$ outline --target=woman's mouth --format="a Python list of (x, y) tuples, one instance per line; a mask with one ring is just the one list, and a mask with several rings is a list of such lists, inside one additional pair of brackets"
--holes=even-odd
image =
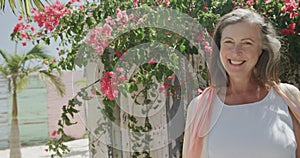
[(237, 61), (239, 60), (233, 60), (229, 59), (229, 63), (233, 65), (242, 65), (245, 61), (246, 60), (239, 61), (241, 60)]

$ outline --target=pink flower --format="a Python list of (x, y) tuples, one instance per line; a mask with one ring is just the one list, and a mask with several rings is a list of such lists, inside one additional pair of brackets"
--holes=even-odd
[(27, 37), (26, 33), (24, 32), (23, 31), (20, 35), (20, 37), (24, 39), (25, 38)]
[(115, 54), (119, 57), (121, 57), (123, 55), (120, 50), (114, 50)]
[(117, 68), (116, 71), (121, 73), (122, 72), (124, 71), (124, 68)]
[(98, 94), (97, 93), (97, 91), (95, 90), (91, 90), (91, 93), (94, 95)]
[(203, 41), (204, 39), (204, 32), (203, 31), (199, 33), (198, 33), (195, 38), (197, 39), (195, 40)]
[(56, 136), (57, 132), (55, 129), (51, 134), (51, 136)]
[(107, 37), (111, 36), (112, 30), (111, 26), (108, 24), (106, 22), (102, 28), (101, 34), (105, 36), (109, 36)]
[(14, 32), (19, 32), (25, 28), (25, 25), (21, 22), (22, 23), (17, 23), (14, 28), (13, 31)]
[(209, 46), (210, 45), (209, 42), (205, 41), (204, 41), (201, 43), (205, 46)]
[(246, 3), (246, 5), (253, 5), (254, 4), (254, 0), (247, 0)]
[(32, 29), (30, 30), (34, 32), (35, 31), (35, 27), (32, 26), (30, 29)]
[(170, 5), (170, 4), (169, 0), (165, 0), (164, 2), (164, 4), (165, 2), (164, 7), (169, 7)]
[(203, 7), (203, 10), (206, 11), (207, 11), (208, 8), (206, 2)]
[(21, 14), (18, 18), (19, 21), (23, 19), (22, 15)]
[(290, 23), (287, 29), (282, 29), (279, 31), (283, 34), (295, 34), (296, 32), (295, 31), (296, 27), (296, 23), (292, 22), (293, 23)]
[(119, 14), (121, 12), (120, 8), (117, 8), (116, 10), (116, 14)]
[(295, 31), (291, 29), (282, 29), (279, 31), (283, 34), (295, 34)]
[(162, 93), (164, 90), (163, 86), (162, 88), (161, 86), (158, 91), (160, 92), (158, 93)]
[(115, 25), (115, 23), (114, 19), (112, 19), (109, 15), (105, 20), (107, 24), (114, 25)]
[(26, 46), (28, 44), (26, 42), (22, 42), (22, 46)]
[(205, 46), (205, 52), (208, 53), (212, 53), (212, 48), (209, 46)]
[(296, 24), (297, 23), (294, 22), (290, 23), (289, 28), (290, 29), (295, 30), (296, 28)]
[(129, 19), (133, 19), (134, 18), (134, 14), (130, 14), (129, 17)]
[(272, 0), (265, 0), (266, 5), (267, 4), (272, 2)]
[(81, 11), (84, 11), (84, 6), (82, 5), (80, 5), (79, 8)]
[(154, 57), (149, 60), (151, 61), (148, 61), (148, 64), (155, 64), (156, 63), (156, 59)]
[[(37, 23), (39, 27), (45, 27), (46, 30), (52, 31), (56, 25), (57, 26), (59, 24), (61, 17), (65, 15), (65, 14), (69, 14), (71, 13), (71, 9), (65, 7), (65, 5), (59, 2), (61, 1), (57, 0), (56, 2), (48, 6), (45, 6), (43, 11), (39, 11), (38, 9), (32, 9), (31, 11), (33, 15), (33, 20)], [(73, 3), (75, 1), (73, 0), (71, 1), (69, 1), (69, 3)]]
[(171, 88), (171, 84), (170, 84), (166, 82), (163, 83), (163, 87), (166, 91), (166, 89)]
[(117, 80), (118, 82), (122, 82), (128, 79), (127, 78), (126, 76), (119, 76)]
[(138, 6), (137, 2), (133, 2), (133, 8), (137, 8)]
[(97, 49), (95, 49), (96, 52), (101, 55), (104, 53), (104, 48), (99, 46)]
[(168, 80), (173, 80), (173, 76), (168, 76)]
[(101, 79), (100, 83), (101, 87), (100, 90), (102, 93), (103, 94), (110, 100), (113, 100), (116, 96), (117, 98), (118, 92), (117, 87), (118, 87), (116, 83), (114, 83), (115, 81), (115, 74), (113, 72), (109, 72), (105, 71), (103, 77)]

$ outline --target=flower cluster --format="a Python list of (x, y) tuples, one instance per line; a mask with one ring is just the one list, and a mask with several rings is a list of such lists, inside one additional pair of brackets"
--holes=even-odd
[(106, 48), (107, 48), (112, 38), (113, 27), (116, 27), (120, 29), (124, 28), (134, 16), (133, 14), (127, 15), (126, 11), (123, 11), (118, 8), (116, 10), (117, 17), (114, 19), (109, 16), (105, 19), (105, 24), (102, 26), (95, 27), (95, 28), (90, 30), (88, 38), (86, 40), (86, 44), (92, 47), (98, 54), (102, 55), (105, 49)]
[(299, 15), (298, 11), (299, 7), (299, 3), (298, 3), (294, 0), (282, 0), (285, 4), (281, 9), (282, 12), (286, 12), (290, 14), (290, 18), (292, 19), (294, 17), (300, 16)]
[[(17, 33), (19, 38), (22, 39), (27, 40), (31, 40), (31, 36), (32, 36), (30, 32), (31, 31), (33, 32), (35, 29), (35, 27), (34, 27), (27, 23), (27, 24), (22, 23), (24, 22), (20, 22), (18, 23), (14, 26), (13, 33)], [(26, 42), (24, 40), (22, 43), (23, 46), (26, 46)], [(22, 20), (22, 18), (19, 18), (19, 20)]]
[[(33, 8), (31, 9), (32, 17), (33, 22), (36, 22), (40, 28), (44, 28), (45, 30), (52, 31), (59, 24), (60, 20), (64, 15), (73, 13), (71, 12), (73, 11), (69, 8), (68, 8), (58, 0), (56, 0), (56, 2), (48, 6), (44, 6), (43, 11), (38, 10), (37, 8)], [(25, 21), (21, 15), (20, 17), (19, 15), (18, 20), (20, 21), (24, 20), (25, 22), (19, 22), (14, 26), (13, 33), (11, 34), (15, 34), (17, 38), (21, 40), (25, 40), (22, 43), (23, 46), (26, 46), (26, 40), (29, 41), (33, 38), (43, 35), (44, 34), (40, 31), (36, 32), (35, 33), (36, 29), (30, 22), (30, 20), (31, 19)], [(72, 3), (76, 2), (80, 2), (82, 0), (72, 0)]]
[(288, 28), (286, 29), (282, 29), (279, 31), (283, 34), (295, 34), (296, 25), (297, 24), (293, 22), (291, 23), (290, 23)]
[(68, 8), (58, 0), (56, 0), (56, 2), (48, 6), (45, 6), (42, 12), (35, 8), (32, 9), (33, 17), (34, 21), (37, 22), (38, 26), (42, 28), (43, 27), (45, 27), (46, 30), (51, 31), (59, 24), (61, 17), (65, 15), (66, 14), (71, 14), (72, 12), (72, 10)]
[(205, 33), (206, 32), (202, 31), (198, 33), (197, 33), (195, 37), (196, 40), (200, 41), (204, 48), (204, 51), (207, 53), (212, 53), (212, 47), (211, 47), (209, 42), (205, 40), (205, 36), (204, 38), (205, 34)]
[(107, 96), (109, 100), (113, 100), (118, 94), (118, 89), (117, 91), (118, 86), (115, 82), (115, 73), (113, 72), (109, 72), (105, 71), (102, 78), (101, 79), (100, 85), (101, 85), (100, 91), (103, 92), (101, 93)]
[[(103, 77), (101, 78), (100, 85), (101, 85), (100, 90), (102, 94), (106, 96), (109, 100), (112, 100), (117, 97), (119, 92), (118, 91), (118, 87), (119, 83), (120, 83), (127, 80), (127, 77), (123, 75), (118, 75), (115, 73), (111, 71), (104, 71)], [(120, 73), (124, 71), (124, 69), (122, 68), (117, 68), (117, 72)]]
[(105, 23), (103, 27), (95, 27), (95, 28), (90, 30), (90, 33), (87, 39), (86, 40), (86, 44), (92, 47), (98, 54), (102, 55), (105, 49), (106, 48), (107, 48), (110, 42), (109, 41), (109, 37), (110, 39), (113, 30), (111, 26), (109, 24)]

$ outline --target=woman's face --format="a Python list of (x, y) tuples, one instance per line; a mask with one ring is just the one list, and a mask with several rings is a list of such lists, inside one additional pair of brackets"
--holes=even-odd
[(243, 79), (246, 77), (250, 78), (252, 74), (254, 68), (262, 52), (261, 45), (261, 37), (260, 30), (258, 25), (245, 22), (241, 22), (229, 25), (224, 28), (221, 34), (220, 49), (220, 58), (223, 65), (230, 78), (239, 78)]

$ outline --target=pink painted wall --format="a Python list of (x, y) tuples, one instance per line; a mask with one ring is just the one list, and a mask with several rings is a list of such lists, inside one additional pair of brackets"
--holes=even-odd
[[(81, 85), (76, 85), (75, 82), (83, 79), (83, 71), (69, 72), (65, 71), (67, 72), (63, 72), (61, 77), (66, 87), (66, 95), (63, 97), (59, 96), (56, 92), (53, 86), (47, 84), (47, 93), (48, 105), (47, 103), (48, 109), (48, 129), (49, 137), (52, 138), (54, 137), (51, 135), (54, 130), (57, 130), (58, 126), (57, 124), (59, 119), (60, 119), (62, 110), (62, 106), (67, 104), (69, 99), (72, 99), (76, 94), (83, 86)], [(85, 112), (84, 105), (85, 107), (84, 103), (81, 107), (79, 107), (80, 112), (76, 115), (75, 115), (73, 120), (71, 121), (74, 122), (78, 122), (77, 124), (69, 127), (66, 127), (65, 130), (66, 134), (67, 134), (73, 138), (77, 139), (83, 137), (86, 131), (85, 128)]]

